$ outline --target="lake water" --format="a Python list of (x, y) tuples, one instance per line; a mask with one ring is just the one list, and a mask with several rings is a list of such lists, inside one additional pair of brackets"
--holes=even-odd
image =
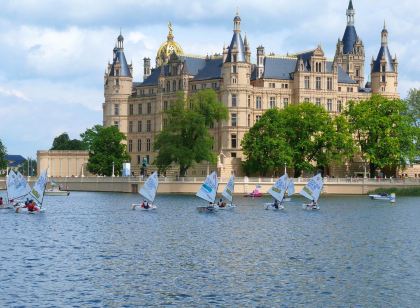
[(166, 306), (301, 307), (414, 307), (420, 304), (420, 198), (398, 198), (395, 207), (386, 202), (373, 201), (364, 196), (321, 197), (320, 212), (303, 211), (300, 206), (303, 199), (288, 203), (284, 212), (266, 211), (262, 205), (268, 198), (253, 199), (237, 197), (236, 202), (241, 205), (231, 212), (219, 212), (215, 214), (199, 214), (194, 206), (206, 204), (193, 196), (173, 195), (158, 195), (156, 204), (160, 207), (156, 212), (130, 211), (129, 206), (139, 198), (132, 194), (72, 192), (69, 197), (46, 197), (45, 206), (46, 212), (39, 215), (15, 214), (11, 211), (0, 210), (1, 239), (0, 244), (0, 307), (29, 306), (55, 307), (70, 306), (95, 307)]

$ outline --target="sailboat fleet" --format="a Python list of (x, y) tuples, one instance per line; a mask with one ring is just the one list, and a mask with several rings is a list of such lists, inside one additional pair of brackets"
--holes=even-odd
[[(0, 208), (5, 209), (14, 209), (16, 213), (26, 212), (31, 213), (38, 213), (42, 211), (42, 207), (45, 190), (48, 181), (47, 174), (47, 170), (43, 171), (32, 188), (31, 188), (29, 184), (25, 178), (19, 171), (16, 174), (12, 169), (7, 176), (6, 184), (7, 200), (5, 204), (0, 207)], [(27, 209), (27, 211), (22, 211), (22, 209)], [(26, 201), (23, 200), (26, 198)]]

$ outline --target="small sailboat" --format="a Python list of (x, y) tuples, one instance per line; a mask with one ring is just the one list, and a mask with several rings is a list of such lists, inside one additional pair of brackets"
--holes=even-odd
[(46, 170), (41, 173), (41, 174), (30, 191), (29, 194), (30, 197), (33, 198), (32, 202), (25, 202), (25, 206), (20, 206), (16, 208), (16, 213), (20, 213), (23, 208), (27, 209), (26, 213), (33, 214), (35, 214), (40, 213), (44, 211), (42, 208), (45, 191), (48, 180), (47, 175), (47, 170)]
[(141, 209), (139, 210), (147, 211), (156, 210), (157, 206), (153, 204), (159, 184), (157, 171), (155, 171), (146, 181), (139, 191), (139, 194), (143, 196), (146, 200), (147, 201), (140, 204), (132, 204), (130, 209), (134, 210), (137, 208)]
[(7, 203), (3, 204), (1, 208), (8, 209), (12, 209), (24, 203), (20, 200), (27, 195), (28, 195), (31, 190), (30, 186), (23, 175), (18, 171), (16, 174), (12, 169), (8, 174), (6, 183), (7, 189)]
[(253, 198), (258, 197), (262, 197), (263, 195), (263, 193), (261, 191), (261, 185), (256, 185), (255, 189), (250, 193), (246, 194), (245, 197), (251, 197)]
[(317, 202), (321, 193), (323, 186), (323, 179), (321, 175), (322, 174), (317, 174), (317, 175), (311, 178), (305, 186), (300, 192), (301, 195), (312, 201), (311, 203), (305, 204), (302, 205), (303, 209), (312, 210), (319, 210), (320, 208)]
[[(283, 202), (289, 202), (291, 201), (291, 197), (295, 192), (295, 188), (294, 184), (293, 179), (289, 178), (288, 180), (287, 187), (285, 195), (283, 199)], [(286, 195), (287, 193), (287, 197)]]
[(215, 200), (217, 192), (218, 186), (218, 181), (217, 174), (215, 171), (206, 177), (206, 178), (204, 182), (201, 186), (199, 191), (196, 194), (196, 196), (210, 203), (206, 206), (199, 206), (198, 205), (197, 210), (202, 213), (211, 213), (216, 211), (218, 207), (215, 206)]
[(218, 203), (218, 208), (222, 210), (226, 210), (233, 209), (237, 206), (233, 204), (234, 180), (236, 180), (235, 179), (234, 175), (232, 175), (229, 180), (222, 193), (222, 195), (225, 199), (229, 201), (231, 203), (226, 203), (222, 201), (223, 202)]
[(287, 174), (282, 175), (267, 192), (275, 199), (274, 203), (265, 203), (265, 209), (267, 210), (271, 209), (272, 210), (280, 210), (284, 209), (283, 200), (288, 183), (288, 178)]

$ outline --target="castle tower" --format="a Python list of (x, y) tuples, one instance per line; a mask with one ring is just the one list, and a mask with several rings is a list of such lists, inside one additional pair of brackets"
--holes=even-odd
[(238, 158), (242, 158), (242, 152), (240, 146), (241, 141), (247, 130), (247, 122), (248, 116), (251, 116), (249, 107), (251, 106), (250, 80), (251, 76), (251, 51), (247, 40), (243, 41), (241, 35), (241, 18), (237, 12), (233, 20), (233, 34), (230, 45), (224, 50), (223, 57), (225, 60), (222, 67), (222, 77), (223, 81), (221, 87), (221, 100), (228, 108), (229, 116), (228, 120), (222, 122), (219, 137), (220, 148), (214, 150), (221, 151), (226, 157), (224, 160), (224, 169), (220, 171), (222, 175), (229, 176), (232, 169)]
[(381, 47), (378, 54), (376, 60), (372, 59), (371, 68), (371, 75), (372, 93), (380, 94), (387, 97), (394, 98), (400, 97), (397, 91), (398, 83), (398, 62), (396, 56), (392, 59), (388, 46), (388, 31), (384, 22), (384, 27), (381, 33)]
[(113, 51), (113, 59), (112, 64), (108, 63), (108, 67), (104, 77), (104, 91), (105, 101), (103, 105), (103, 112), (104, 126), (117, 126), (121, 132), (127, 134), (128, 126), (127, 122), (128, 110), (128, 98), (132, 93), (132, 64), (128, 65), (124, 52), (124, 38), (120, 32), (120, 34), (117, 39), (116, 45)]
[(362, 40), (358, 36), (354, 25), (354, 21), (355, 11), (353, 5), (352, 0), (350, 0), (348, 8), (346, 12), (347, 18), (347, 25), (342, 40), (339, 39), (337, 44), (335, 58), (336, 63), (342, 67), (344, 71), (346, 71), (353, 80), (357, 81), (360, 87), (364, 87), (364, 65), (365, 57), (364, 46)]

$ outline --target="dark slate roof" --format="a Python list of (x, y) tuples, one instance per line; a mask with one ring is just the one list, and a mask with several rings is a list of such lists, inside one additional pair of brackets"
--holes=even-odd
[(120, 63), (121, 67), (119, 76), (126, 77), (132, 77), (131, 74), (130, 70), (127, 63), (124, 52), (122, 48), (115, 48), (114, 51), (114, 56), (113, 63), (111, 69), (110, 76), (115, 76), (115, 70), (114, 68), (117, 61)]
[(352, 52), (354, 45), (356, 42), (358, 37), (356, 31), (355, 27), (352, 25), (347, 25), (342, 41), (344, 46), (343, 45), (343, 50), (344, 54), (348, 54)]
[(8, 162), (8, 167), (17, 167), (23, 164), (26, 160), (25, 158), (20, 155), (6, 155), (5, 158)]
[(292, 58), (282, 58), (266, 57), (264, 60), (264, 67), (265, 65), (264, 74), (264, 78), (270, 79), (291, 80), (291, 75), (295, 70), (297, 60)]
[[(222, 70), (223, 58), (202, 58), (187, 56), (180, 56), (179, 59), (185, 63), (185, 70), (189, 75), (194, 76), (194, 80), (199, 80), (218, 79), (222, 77)], [(159, 77), (161, 73), (162, 69), (161, 67), (152, 69), (151, 74), (148, 78), (145, 79), (141, 86), (157, 85)], [(163, 73), (168, 76), (169, 73), (169, 68), (167, 64), (163, 68)]]
[[(350, 76), (344, 71), (342, 67), (338, 65), (338, 83), (345, 83), (352, 84), (356, 84), (357, 82), (350, 78)], [(332, 72), (332, 70), (333, 62), (329, 61), (327, 61), (327, 70), (328, 72)]]
[[(219, 58), (215, 59), (207, 59), (204, 61), (204, 65), (199, 68), (196, 75), (195, 74), (194, 80), (201, 80), (218, 79), (222, 77), (222, 70), (223, 60), (222, 58)], [(187, 61), (187, 67), (189, 72), (189, 70), (188, 63)]]
[[(267, 79), (292, 80), (292, 73), (295, 73), (296, 64), (298, 60), (293, 58), (286, 58), (266, 57), (264, 61), (265, 66), (263, 78)], [(356, 84), (357, 82), (351, 79), (349, 75), (338, 65), (338, 82), (341, 83)], [(309, 62), (309, 55), (314, 52), (307, 52), (299, 55), (299, 58), (302, 54), (305, 63)], [(328, 72), (332, 72), (333, 62), (327, 61), (326, 67)], [(253, 77), (252, 75), (254, 81), (256, 78), (256, 69)]]
[(394, 69), (392, 57), (389, 51), (388, 46), (382, 46), (378, 54), (377, 58), (374, 62), (372, 72), (380, 72), (381, 67), (381, 60), (383, 56), (384, 56), (386, 63), (386, 72), (394, 72)]
[(234, 31), (234, 32), (230, 46), (228, 48), (228, 52), (226, 60), (226, 62), (232, 62), (232, 56), (231, 52), (235, 47), (238, 51), (237, 56), (237, 62), (246, 62), (245, 51), (245, 49), (243, 41), (241, 35), (239, 31)]
[(354, 8), (353, 7), (352, 0), (350, 0), (348, 8), (348, 10), (353, 10)]
[(148, 86), (157, 85), (158, 83), (159, 78), (161, 71), (161, 69), (159, 68), (155, 68), (151, 70), (151, 74), (140, 84), (143, 86)]
[(359, 88), (359, 92), (366, 93), (371, 93), (372, 91), (372, 89), (370, 88)]

